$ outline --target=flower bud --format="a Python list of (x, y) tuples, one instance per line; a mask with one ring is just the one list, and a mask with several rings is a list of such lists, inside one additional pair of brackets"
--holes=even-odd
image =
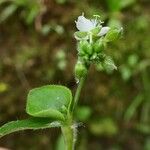
[(87, 74), (87, 67), (84, 65), (86, 64), (84, 64), (80, 61), (78, 61), (75, 66), (75, 76), (78, 80), (79, 79), (86, 76)]
[(88, 39), (88, 35), (87, 32), (84, 32), (78, 31), (74, 33), (74, 38), (75, 36), (76, 40), (87, 40)]
[(94, 48), (94, 52), (98, 53), (104, 50), (104, 44), (102, 40), (100, 40), (102, 39), (98, 40), (94, 43), (93, 48)]
[(81, 53), (82, 55), (83, 53), (91, 55), (93, 51), (92, 48), (91, 44), (89, 43), (85, 40), (84, 41), (80, 41), (78, 48), (79, 54)]
[(123, 30), (123, 28), (118, 28), (120, 29), (114, 28), (116, 29), (110, 29), (106, 35), (105, 38), (106, 41), (109, 42), (114, 41), (120, 38)]
[(94, 36), (100, 36), (97, 34), (99, 34), (102, 28), (102, 26), (97, 26), (99, 27), (96, 27), (92, 30), (91, 31)]

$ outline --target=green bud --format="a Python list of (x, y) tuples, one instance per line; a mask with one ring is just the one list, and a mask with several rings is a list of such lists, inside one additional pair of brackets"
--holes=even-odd
[(94, 48), (94, 52), (98, 53), (104, 50), (104, 44), (102, 40), (100, 40), (102, 39), (98, 40), (94, 43), (93, 48)]
[(74, 33), (74, 37), (78, 40), (87, 40), (88, 39), (88, 35), (87, 32), (84, 32), (78, 31)]
[(115, 28), (111, 29), (110, 29), (106, 35), (105, 38), (106, 41), (109, 42), (114, 41), (120, 38), (123, 30), (123, 28), (118, 28), (120, 29), (117, 28), (113, 29)]
[(84, 40), (85, 41), (80, 41), (78, 48), (79, 54), (81, 53), (82, 54), (87, 54), (91, 55), (93, 51), (92, 48), (92, 46), (88, 41)]
[(86, 55), (81, 58), (85, 61), (88, 61), (89, 59), (88, 55)]
[(100, 33), (102, 26), (99, 26), (91, 30), (92, 34), (95, 36), (96, 36)]
[(78, 61), (75, 66), (75, 76), (78, 80), (79, 79), (86, 76), (87, 74), (87, 67), (84, 65), (86, 64), (84, 64), (80, 61)]

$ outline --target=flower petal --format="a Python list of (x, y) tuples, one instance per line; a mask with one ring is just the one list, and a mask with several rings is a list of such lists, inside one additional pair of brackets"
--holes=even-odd
[(79, 31), (82, 31), (87, 32), (95, 28), (95, 24), (93, 24), (93, 22), (88, 19), (87, 19), (82, 15), (83, 16), (79, 16), (77, 21), (76, 22), (76, 26)]
[(110, 27), (103, 27), (99, 33), (99, 36), (102, 36), (106, 34), (110, 29)]

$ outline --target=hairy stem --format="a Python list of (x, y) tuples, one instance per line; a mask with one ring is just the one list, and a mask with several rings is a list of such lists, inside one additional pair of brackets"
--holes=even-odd
[(63, 126), (61, 129), (63, 134), (64, 140), (66, 146), (66, 150), (74, 150), (75, 148), (75, 142), (76, 138), (75, 127), (74, 129), (73, 125), (65, 125), (67, 126)]
[(79, 100), (82, 88), (86, 79), (86, 75), (80, 79), (79, 82), (74, 98), (71, 105), (70, 110), (67, 115), (67, 123), (61, 127), (65, 142), (66, 146), (66, 150), (74, 150), (75, 148), (75, 143), (77, 135), (76, 132), (76, 127), (73, 123), (73, 114), (74, 110), (77, 105), (78, 101)]
[(73, 100), (72, 106), (70, 112), (71, 110), (71, 115), (69, 112), (68, 115), (68, 119), (67, 124), (66, 124), (63, 126), (61, 128), (64, 138), (64, 139), (66, 146), (66, 150), (73, 150), (75, 149), (76, 133), (76, 129), (74, 125), (73, 124), (73, 120), (72, 122), (73, 116), (73, 112), (75, 108), (77, 105), (81, 92), (81, 90), (84, 84), (86, 77), (82, 77), (84, 78), (81, 78), (76, 91), (75, 96)]

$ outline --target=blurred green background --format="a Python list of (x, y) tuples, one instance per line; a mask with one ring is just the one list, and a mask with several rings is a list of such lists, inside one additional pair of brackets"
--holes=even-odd
[[(100, 66), (91, 67), (88, 78), (81, 95), (80, 102), (75, 115), (79, 123), (78, 134), (77, 150), (150, 150), (150, 0), (0, 0), (0, 125), (12, 120), (21, 119), (28, 117), (25, 113), (26, 97), (29, 90), (35, 87), (41, 86), (45, 84), (60, 84), (65, 85), (75, 91), (76, 87), (73, 70), (77, 58), (76, 41), (73, 36), (74, 32), (76, 31), (75, 22), (78, 16), (84, 12), (86, 17), (91, 17), (95, 14), (101, 15), (101, 19), (105, 21), (104, 25), (124, 27), (124, 34), (122, 39), (109, 46), (106, 52), (112, 55), (119, 70), (112, 72), (102, 72)], [(59, 129), (48, 129), (50, 130), (30, 131), (26, 131), (12, 134), (0, 140), (0, 146), (14, 150), (63, 150), (63, 145)]]

